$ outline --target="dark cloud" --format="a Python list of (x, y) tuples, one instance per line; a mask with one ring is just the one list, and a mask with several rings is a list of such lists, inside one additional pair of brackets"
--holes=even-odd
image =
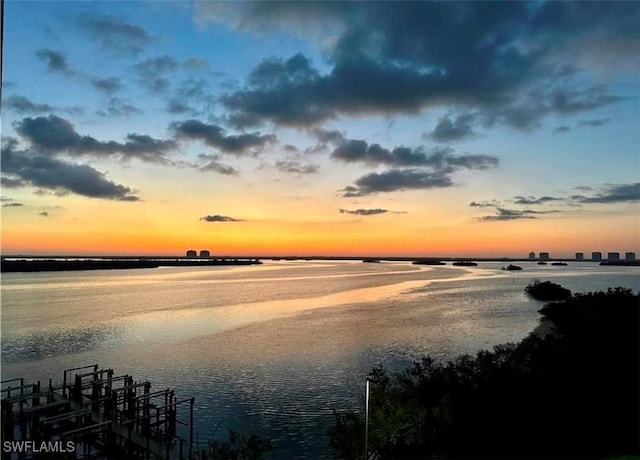
[(4, 208), (17, 207), (22, 207), (24, 206), (23, 203), (13, 202), (9, 203), (6, 203), (2, 204), (3, 209)]
[(314, 128), (310, 130), (311, 134), (317, 138), (321, 143), (326, 144), (332, 144), (338, 146), (343, 144), (347, 141), (343, 133), (339, 131), (335, 130), (328, 130), (320, 128)]
[(475, 116), (471, 114), (458, 115), (453, 121), (450, 117), (443, 117), (439, 119), (437, 124), (433, 131), (426, 136), (438, 142), (451, 142), (466, 139), (474, 136), (475, 134), (472, 126), (475, 120)]
[(551, 98), (551, 108), (556, 112), (562, 114), (572, 114), (591, 110), (595, 109), (618, 102), (625, 98), (609, 94), (607, 88), (602, 85), (578, 90), (557, 90), (552, 93)]
[(54, 107), (48, 104), (44, 104), (36, 103), (23, 96), (13, 95), (6, 99), (5, 103), (5, 107), (14, 111), (21, 114), (28, 114), (46, 112), (55, 110)]
[(366, 216), (383, 214), (388, 213), (403, 213), (401, 212), (390, 211), (386, 209), (376, 208), (373, 209), (357, 209), (355, 210), (339, 209), (339, 212), (349, 214)]
[(210, 93), (210, 85), (208, 81), (203, 79), (188, 78), (180, 83), (175, 89), (167, 100), (167, 112), (174, 114), (184, 114), (197, 115), (203, 113), (209, 113), (216, 103), (214, 96)]
[(39, 216), (45, 217), (49, 217), (49, 213), (45, 211), (38, 213)]
[(168, 113), (175, 114), (175, 115), (182, 114), (195, 114), (196, 110), (187, 104), (182, 101), (175, 99), (170, 99), (167, 103), (166, 109)]
[(198, 159), (205, 164), (196, 167), (201, 171), (210, 171), (218, 173), (223, 175), (236, 176), (240, 173), (234, 168), (228, 165), (223, 164), (219, 161), (220, 157), (219, 155), (198, 154)]
[(437, 171), (428, 171), (416, 169), (407, 169), (399, 170), (395, 169), (381, 173), (372, 173), (364, 176), (355, 181), (355, 186), (348, 186), (341, 190), (344, 197), (358, 197), (383, 192), (390, 192), (403, 190), (440, 188), (449, 187), (453, 185), (451, 178), (447, 174)]
[(565, 200), (564, 198), (547, 196), (537, 197), (528, 196), (530, 197), (521, 196), (516, 196), (513, 201), (515, 204), (528, 205), (535, 205), (542, 204), (550, 202), (561, 202)]
[(510, 220), (531, 219), (535, 219), (538, 215), (550, 213), (558, 211), (545, 211), (523, 210), (506, 209), (506, 208), (497, 207), (495, 215), (490, 215), (484, 216), (477, 218), (477, 220), (484, 221), (506, 221)]
[(452, 155), (453, 149), (446, 147), (433, 148), (428, 154), (423, 147), (414, 149), (403, 147), (396, 147), (392, 151), (382, 147), (378, 144), (369, 144), (363, 140), (348, 140), (331, 153), (332, 158), (347, 162), (361, 162), (373, 165), (384, 164), (403, 167), (429, 167), (449, 172), (462, 168), (479, 170), (492, 168), (497, 166), (499, 161), (496, 157), (485, 155)]
[(88, 155), (101, 156), (117, 155), (124, 160), (133, 158), (152, 163), (168, 163), (167, 153), (174, 151), (177, 147), (175, 142), (171, 140), (159, 140), (146, 135), (134, 134), (128, 134), (124, 143), (113, 141), (100, 141), (90, 136), (77, 133), (73, 125), (67, 120), (53, 115), (47, 117), (25, 118), (21, 121), (15, 122), (13, 126), (17, 133), (29, 142), (34, 148), (51, 153), (64, 153), (76, 156)]
[(469, 204), (470, 208), (471, 207), (488, 208), (486, 207), (498, 207), (499, 205), (500, 204), (496, 201), (482, 201), (480, 202), (474, 201)]
[(611, 121), (609, 118), (605, 118), (603, 119), (584, 120), (578, 122), (579, 126), (585, 126), (596, 127), (601, 126)]
[[(640, 202), (640, 183), (632, 183), (630, 184), (607, 184), (597, 187), (575, 187), (574, 190), (580, 190), (584, 192), (592, 192), (591, 196), (584, 195), (554, 196), (543, 196), (539, 197), (529, 196), (516, 196), (510, 201), (517, 205), (541, 205), (549, 203), (556, 203), (560, 205), (572, 207), (588, 204), (602, 204), (633, 203)], [(471, 202), (469, 207), (486, 208), (495, 208), (495, 214), (480, 217), (476, 220), (487, 221), (498, 221), (522, 219), (532, 219), (544, 214), (564, 212), (560, 209), (544, 210), (545, 211), (528, 209), (521, 210), (505, 208), (503, 204), (496, 200), (489, 201)]]
[(232, 217), (217, 215), (208, 215), (201, 218), (199, 219), (208, 222), (239, 222), (243, 220), (241, 220), (232, 218)]
[(133, 70), (137, 77), (138, 84), (143, 88), (150, 92), (158, 94), (165, 93), (171, 88), (171, 81), (167, 78), (175, 72), (179, 67), (178, 61), (172, 57), (167, 55), (163, 55), (155, 58), (150, 58), (139, 63), (133, 66)]
[(4, 103), (4, 107), (13, 111), (19, 114), (35, 114), (47, 112), (63, 112), (76, 115), (80, 115), (84, 113), (83, 109), (79, 107), (55, 107), (45, 103), (37, 103), (23, 96), (17, 95), (13, 95), (8, 97)]
[(182, 64), (186, 69), (193, 70), (207, 70), (209, 67), (209, 63), (205, 60), (201, 58), (197, 57), (191, 57), (183, 62)]
[(134, 65), (133, 69), (139, 76), (145, 79), (152, 79), (156, 78), (160, 75), (166, 75), (171, 73), (177, 69), (179, 65), (175, 59), (167, 55), (163, 55), (155, 58), (151, 58)]
[(1, 178), (0, 176), (0, 186), (4, 188), (15, 188), (24, 187), (28, 185), (23, 181), (19, 179), (2, 176)]
[(75, 74), (74, 70), (71, 70), (67, 62), (66, 56), (61, 52), (53, 50), (47, 49), (40, 49), (36, 51), (36, 56), (46, 63), (48, 70), (52, 72), (59, 72), (67, 74)]
[(87, 197), (108, 199), (124, 201), (138, 201), (139, 199), (130, 188), (113, 182), (105, 178), (105, 174), (98, 171), (88, 165), (82, 165), (74, 164), (29, 150), (18, 150), (16, 140), (8, 139), (3, 142), (1, 155), (2, 159), (2, 173), (11, 176), (9, 180), (19, 181), (21, 186), (27, 185), (53, 191), (73, 193)]
[(108, 94), (111, 94), (118, 91), (122, 89), (123, 85), (121, 79), (116, 77), (112, 77), (102, 78), (96, 77), (91, 80), (91, 83), (95, 88)]
[(297, 174), (313, 174), (318, 172), (319, 166), (315, 164), (303, 164), (296, 161), (291, 161), (284, 160), (275, 162), (275, 166), (279, 171), (288, 173)]
[(559, 126), (553, 130), (554, 135), (555, 134), (559, 134), (564, 133), (570, 131), (571, 128), (569, 126), (563, 125), (564, 126)]
[(633, 183), (631, 184), (607, 184), (601, 187), (598, 194), (592, 196), (576, 195), (569, 197), (574, 201), (585, 204), (592, 203), (612, 203), (635, 202), (640, 201), (640, 183)]
[(201, 140), (207, 145), (218, 149), (226, 153), (241, 155), (260, 149), (269, 143), (275, 142), (276, 138), (275, 135), (261, 135), (260, 133), (240, 134), (236, 135), (226, 134), (224, 129), (216, 125), (203, 123), (197, 120), (185, 120), (187, 121), (173, 123), (172, 126), (177, 138), (191, 140)]
[(130, 56), (135, 56), (142, 52), (145, 47), (151, 43), (152, 39), (145, 29), (137, 25), (128, 23), (117, 17), (111, 16), (86, 15), (79, 18), (79, 22), (84, 31), (95, 41), (105, 48)]
[(143, 114), (142, 110), (123, 99), (116, 97), (110, 97), (107, 103), (107, 107), (105, 109), (99, 110), (96, 113), (101, 116), (115, 118), (122, 117), (126, 117)]
[[(640, 40), (640, 6), (635, 2), (590, 2), (586, 7), (570, 2), (388, 2), (336, 4), (332, 2), (283, 2), (279, 5), (246, 2), (232, 10), (224, 5), (198, 5), (197, 9), (204, 19), (229, 21), (233, 26), (245, 29), (292, 28), (299, 33), (317, 36), (320, 28), (337, 36), (328, 52), (330, 70), (324, 73), (316, 69), (306, 56), (298, 54), (288, 59), (267, 59), (260, 63), (249, 76), (244, 87), (223, 96), (221, 101), (231, 113), (230, 118), (239, 127), (269, 122), (294, 126), (310, 126), (345, 115), (416, 113), (431, 107), (454, 107), (478, 110), (494, 121), (520, 129), (534, 129), (547, 114), (572, 114), (596, 109), (622, 100), (623, 96), (611, 94), (606, 86), (578, 88), (570, 78), (592, 67), (613, 68), (612, 62), (635, 66)], [(443, 124), (432, 134), (443, 139), (470, 136), (471, 123), (442, 120)], [(533, 91), (539, 93), (529, 101), (523, 101), (521, 96)]]

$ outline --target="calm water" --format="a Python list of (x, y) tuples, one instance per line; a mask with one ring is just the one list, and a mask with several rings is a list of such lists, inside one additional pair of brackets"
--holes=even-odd
[(638, 267), (603, 267), (587, 263), (556, 267), (523, 263), (523, 272), (503, 272), (500, 263), (481, 263), (479, 267), (424, 267), (407, 263), (311, 262), (266, 262), (263, 266), (174, 268), (137, 270), (18, 274), (4, 274), (1, 287), (2, 379), (25, 377), (31, 380), (61, 379), (63, 369), (95, 363), (115, 369), (117, 375), (131, 373), (138, 381), (149, 379), (155, 389), (174, 387), (180, 397), (196, 396), (196, 433), (199, 441), (224, 436), (230, 427), (245, 434), (257, 432), (273, 440), (278, 445), (273, 458), (305, 458), (330, 457), (326, 432), (333, 419), (333, 410), (360, 408), (366, 374), (379, 363), (395, 370), (426, 354), (443, 360), (505, 342), (520, 340), (536, 326), (542, 303), (526, 299), (522, 290), (533, 278), (556, 281), (576, 292), (619, 286), (640, 290)]

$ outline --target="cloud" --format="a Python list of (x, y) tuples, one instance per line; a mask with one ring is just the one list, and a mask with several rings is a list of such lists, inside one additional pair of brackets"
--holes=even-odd
[(193, 119), (171, 124), (177, 138), (189, 140), (201, 140), (207, 145), (218, 149), (224, 152), (239, 155), (247, 154), (263, 147), (269, 143), (275, 142), (277, 136), (273, 135), (262, 135), (258, 133), (231, 135), (227, 135), (224, 129), (219, 126), (205, 123)]
[(560, 114), (570, 114), (593, 110), (608, 105), (624, 100), (624, 98), (619, 96), (609, 94), (607, 88), (601, 84), (597, 86), (590, 87), (579, 90), (567, 90), (559, 89), (553, 92), (551, 96), (551, 108), (556, 112)]
[(607, 184), (600, 187), (600, 192), (593, 196), (573, 195), (570, 198), (574, 201), (585, 204), (592, 203), (612, 203), (635, 202), (640, 201), (640, 183), (634, 183), (630, 184)]
[(559, 134), (568, 132), (571, 128), (569, 126), (563, 125), (555, 128), (553, 131), (554, 134)]
[(166, 106), (167, 113), (178, 115), (187, 113), (191, 114), (195, 114), (196, 110), (192, 107), (182, 101), (175, 99), (169, 99)]
[(545, 211), (523, 210), (505, 209), (507, 208), (496, 207), (496, 215), (490, 215), (479, 217), (478, 216), (477, 220), (482, 221), (504, 221), (526, 219), (533, 219), (537, 218), (537, 215), (558, 212), (556, 211)]
[(3, 107), (11, 110), (19, 114), (35, 114), (47, 112), (64, 112), (76, 115), (85, 113), (83, 109), (79, 107), (57, 107), (44, 103), (37, 103), (23, 96), (17, 95), (12, 95), (7, 98)]
[(243, 220), (241, 220), (232, 218), (232, 217), (217, 215), (208, 215), (201, 218), (199, 219), (208, 222), (239, 222)]
[(52, 72), (58, 72), (73, 75), (76, 73), (72, 70), (71, 70), (67, 62), (66, 57), (63, 53), (58, 51), (47, 49), (40, 49), (36, 51), (36, 56), (46, 63), (48, 70)]
[(275, 168), (282, 172), (297, 174), (313, 174), (317, 173), (319, 169), (319, 165), (313, 164), (303, 164), (296, 161), (292, 161), (283, 160), (275, 162)]
[(12, 95), (6, 99), (5, 107), (11, 109), (16, 112), (22, 114), (26, 114), (46, 112), (55, 110), (54, 107), (47, 104), (41, 104), (33, 102), (25, 97), (24, 96)]
[(3, 177), (0, 177), (0, 186), (4, 188), (18, 188), (27, 186), (28, 184), (21, 180), (16, 178), (10, 178), (5, 176), (1, 176)]
[(385, 164), (393, 166), (429, 167), (444, 171), (451, 172), (461, 168), (481, 170), (497, 167), (499, 161), (496, 157), (485, 155), (452, 155), (453, 149), (446, 147), (438, 147), (433, 149), (428, 154), (423, 147), (413, 149), (405, 147), (396, 147), (392, 151), (382, 147), (378, 144), (369, 144), (363, 140), (347, 140), (331, 153), (332, 158), (349, 163), (361, 162), (373, 165)]
[(49, 217), (49, 213), (45, 211), (38, 213), (39, 216), (45, 217)]
[[(584, 195), (554, 196), (515, 196), (511, 202), (516, 205), (524, 205), (528, 206), (552, 203), (573, 207), (585, 204), (602, 204), (635, 203), (640, 202), (640, 183), (632, 183), (628, 184), (606, 184), (596, 187), (588, 186), (574, 187), (574, 190), (580, 190), (584, 192), (592, 192), (591, 196)], [(536, 218), (540, 215), (553, 213), (566, 212), (561, 209), (543, 210), (545, 211), (528, 209), (520, 210), (507, 208), (497, 200), (489, 201), (474, 201), (469, 204), (470, 207), (485, 208), (495, 208), (495, 215), (480, 216), (476, 220), (487, 221), (498, 221)]]
[(453, 121), (450, 117), (443, 117), (439, 119), (437, 124), (433, 131), (425, 137), (431, 138), (437, 142), (451, 142), (458, 141), (472, 137), (475, 135), (472, 126), (475, 116), (471, 114), (458, 115)]
[(110, 97), (108, 101), (108, 105), (105, 109), (99, 110), (96, 113), (101, 116), (114, 118), (121, 117), (126, 117), (143, 114), (142, 110), (123, 99), (115, 97)]
[(405, 212), (390, 211), (386, 209), (376, 208), (372, 209), (357, 209), (355, 210), (339, 209), (339, 212), (342, 213), (357, 215), (366, 216), (376, 215), (388, 213), (400, 214)]
[(601, 126), (611, 121), (611, 119), (609, 118), (605, 118), (603, 119), (583, 120), (579, 121), (578, 125), (580, 126), (584, 126), (595, 127)]
[(210, 92), (210, 83), (205, 79), (188, 78), (180, 83), (175, 89), (172, 94), (167, 100), (166, 110), (170, 113), (175, 114), (183, 114), (187, 113), (193, 115), (208, 112), (215, 106), (216, 102), (215, 98)]
[(515, 204), (530, 205), (535, 205), (542, 204), (550, 202), (560, 202), (564, 201), (564, 198), (547, 196), (538, 197), (538, 198), (530, 196), (529, 197), (521, 196), (516, 196), (513, 201)]
[(182, 64), (186, 69), (193, 70), (205, 70), (209, 69), (209, 63), (205, 60), (201, 58), (197, 57), (192, 57), (185, 60)]
[(73, 125), (67, 120), (54, 115), (46, 117), (25, 118), (21, 121), (15, 122), (13, 126), (17, 133), (28, 141), (34, 148), (53, 153), (64, 153), (76, 156), (88, 155), (99, 156), (108, 156), (115, 155), (124, 160), (135, 158), (145, 162), (165, 164), (169, 162), (166, 155), (176, 149), (176, 143), (171, 140), (159, 140), (146, 135), (132, 133), (127, 134), (125, 143), (113, 141), (100, 141), (90, 136), (77, 133)]
[(9, 203), (6, 203), (2, 204), (3, 209), (4, 208), (17, 207), (22, 207), (24, 206), (23, 203), (13, 202)]
[(441, 188), (449, 187), (453, 185), (451, 178), (445, 173), (437, 171), (427, 171), (416, 169), (405, 169), (401, 170), (396, 169), (380, 173), (373, 173), (365, 175), (355, 181), (355, 186), (348, 186), (341, 190), (344, 197), (358, 197), (383, 192), (390, 192), (402, 190)]
[(311, 134), (318, 139), (321, 143), (326, 144), (332, 144), (338, 146), (344, 144), (347, 140), (342, 132), (335, 130), (328, 130), (320, 128), (314, 128), (310, 130)]
[(152, 39), (145, 29), (137, 25), (126, 22), (121, 19), (114, 16), (98, 15), (84, 15), (79, 18), (79, 23), (81, 27), (88, 35), (92, 39), (105, 48), (129, 56), (135, 56), (139, 54), (151, 43)]
[(93, 87), (108, 94), (114, 93), (122, 89), (123, 85), (121, 79), (116, 77), (108, 77), (104, 78), (96, 77), (91, 80)]
[(158, 77), (170, 74), (178, 68), (179, 64), (174, 58), (168, 55), (164, 55), (158, 57), (146, 59), (133, 66), (133, 70), (143, 79), (152, 80)]
[(6, 139), (3, 143), (1, 155), (3, 174), (10, 175), (9, 180), (19, 181), (21, 186), (31, 186), (63, 193), (73, 193), (87, 197), (126, 201), (138, 201), (139, 199), (130, 188), (106, 179), (105, 174), (100, 172), (88, 165), (82, 165), (74, 164), (29, 150), (18, 150), (17, 143), (14, 139)]
[(198, 159), (206, 163), (196, 168), (203, 172), (210, 171), (215, 172), (223, 175), (236, 176), (240, 173), (234, 168), (230, 166), (222, 164), (219, 160), (219, 155), (198, 154)]
[(499, 203), (498, 202), (494, 200), (495, 201), (482, 201), (480, 202), (474, 201), (469, 204), (470, 207), (477, 207), (481, 208), (494, 207), (498, 207)]
[[(262, 33), (266, 30), (287, 28), (316, 40), (322, 35), (330, 69), (322, 73), (305, 55), (297, 54), (287, 59), (268, 58), (255, 67), (242, 87), (223, 96), (221, 101), (231, 113), (229, 118), (240, 128), (267, 122), (292, 126), (316, 126), (323, 122), (344, 116), (414, 114), (433, 107), (474, 110), (496, 123), (503, 123), (518, 129), (532, 129), (540, 125), (540, 118), (550, 114), (572, 114), (591, 111), (620, 101), (624, 96), (612, 94), (605, 85), (577, 87), (571, 77), (597, 69), (616, 68), (615, 64), (637, 68), (637, 44), (640, 40), (640, 8), (635, 2), (591, 3), (585, 7), (569, 2), (546, 2), (533, 4), (524, 2), (390, 2), (335, 4), (328, 2), (286, 2), (277, 5), (246, 2), (232, 7), (205, 3), (195, 5), (199, 21), (226, 21), (233, 27)], [(440, 139), (458, 139), (471, 135), (471, 124), (461, 119), (442, 122), (431, 134)], [(522, 95), (532, 93), (536, 96), (523, 101)]]

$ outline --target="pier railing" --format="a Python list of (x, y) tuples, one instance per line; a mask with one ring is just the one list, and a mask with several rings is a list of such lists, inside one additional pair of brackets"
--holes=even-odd
[[(40, 381), (26, 384), (23, 378), (1, 381), (2, 436), (3, 442), (2, 459), (34, 458), (55, 452), (55, 458), (108, 458), (116, 456), (137, 459), (170, 460), (185, 460), (193, 458), (193, 420), (194, 398), (178, 399), (172, 389), (152, 390), (150, 381), (136, 382), (131, 375), (114, 375), (113, 369), (102, 369), (97, 364), (64, 370), (62, 386), (53, 385), (51, 378), (44, 387)], [(177, 435), (177, 424), (188, 426), (188, 440)], [(188, 420), (180, 420), (177, 415), (188, 412)]]

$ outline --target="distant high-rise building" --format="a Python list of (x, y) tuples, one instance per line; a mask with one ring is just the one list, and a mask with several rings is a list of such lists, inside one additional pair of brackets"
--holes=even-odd
[(625, 255), (625, 260), (628, 261), (634, 261), (636, 260), (636, 256), (635, 252), (626, 252)]
[(186, 253), (186, 257), (190, 257), (192, 258), (197, 256), (197, 252), (194, 250), (187, 250)]
[(610, 261), (618, 261), (620, 260), (620, 256), (619, 252), (609, 252), (607, 256), (607, 260)]
[(575, 256), (575, 260), (578, 261), (583, 261), (584, 259), (584, 253), (580, 252), (576, 252)]
[(529, 253), (529, 259), (532, 260), (536, 258), (536, 256), (535, 251), (534, 253), (533, 251)]
[(591, 256), (592, 261), (598, 261), (598, 262), (602, 260), (602, 253), (600, 252), (592, 252), (592, 258)]
[(201, 250), (200, 253), (200, 258), (209, 258), (210, 256), (210, 254), (209, 250)]
[(544, 260), (549, 260), (550, 257), (548, 252), (540, 252), (539, 257), (541, 261)]

